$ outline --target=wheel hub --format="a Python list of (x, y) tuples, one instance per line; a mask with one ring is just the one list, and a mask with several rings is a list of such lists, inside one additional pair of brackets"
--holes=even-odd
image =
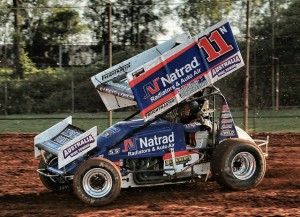
[(105, 185), (106, 182), (105, 177), (100, 174), (96, 174), (90, 178), (90, 183), (91, 187), (97, 190), (98, 190), (102, 189)]
[(256, 168), (256, 161), (254, 157), (251, 153), (247, 152), (240, 152), (234, 157), (231, 163), (231, 169), (235, 177), (241, 180), (246, 180), (250, 178), (255, 172)]
[(93, 168), (86, 172), (84, 176), (82, 181), (83, 187), (86, 193), (90, 196), (98, 198), (103, 197), (109, 193), (112, 188), (113, 182), (112, 177), (108, 171), (104, 169), (100, 168)]

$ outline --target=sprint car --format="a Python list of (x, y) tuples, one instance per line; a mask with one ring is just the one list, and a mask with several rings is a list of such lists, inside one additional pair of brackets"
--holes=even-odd
[(244, 131), (235, 124), (228, 104), (224, 96), (214, 83), (244, 65), (241, 55), (233, 35), (228, 21), (224, 20), (208, 29), (204, 33), (191, 37), (189, 33), (183, 33), (161, 44), (93, 76), (91, 80), (108, 110), (114, 110), (130, 106), (137, 108), (137, 112), (126, 119), (111, 126), (102, 132), (98, 134), (96, 126), (86, 131), (72, 124), (72, 116), (68, 117), (36, 136), (34, 140), (34, 147), (35, 157), (40, 157), (40, 162), (37, 170), (41, 181), (46, 188), (55, 191), (72, 189), (81, 201), (92, 206), (104, 206), (115, 200), (119, 195), (122, 188), (140, 187), (213, 180), (225, 188), (235, 190), (245, 190), (257, 186), (263, 179), (266, 169), (266, 161), (268, 140), (254, 140)]

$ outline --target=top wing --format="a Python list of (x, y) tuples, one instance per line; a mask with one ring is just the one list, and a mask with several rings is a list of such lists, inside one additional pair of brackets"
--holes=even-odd
[(136, 104), (135, 98), (129, 85), (126, 76), (126, 74), (137, 69), (138, 68), (148, 62), (166, 52), (174, 47), (179, 44), (184, 43), (191, 38), (190, 33), (184, 33), (165, 42), (143, 52), (106, 70), (99, 73), (92, 77), (91, 79), (94, 85), (108, 110), (112, 110), (129, 106)]
[(158, 115), (177, 104), (231, 73), (244, 65), (243, 60), (228, 21), (224, 20), (206, 30), (206, 31), (179, 45), (143, 65), (134, 71), (128, 73), (127, 76), (129, 83), (143, 119), (146, 121)]
[(240, 51), (234, 37), (228, 20), (224, 20), (207, 29), (203, 32), (193, 37), (186, 33), (180, 35), (127, 60), (93, 76), (92, 81), (108, 110), (111, 110), (137, 104), (144, 121), (151, 119), (184, 100), (231, 73), (244, 65)]

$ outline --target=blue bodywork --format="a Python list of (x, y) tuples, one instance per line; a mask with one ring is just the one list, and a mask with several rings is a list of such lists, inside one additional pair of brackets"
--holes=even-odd
[[(170, 148), (173, 148), (176, 153), (187, 149), (186, 145), (185, 136), (186, 133), (194, 133), (201, 130), (202, 124), (200, 123), (195, 123), (185, 124), (173, 122), (163, 119), (158, 118), (150, 122), (146, 122), (142, 119), (122, 121), (115, 124), (104, 131), (97, 136), (97, 147), (93, 149), (88, 157), (102, 157), (114, 162), (118, 162), (125, 159), (133, 159), (159, 157), (163, 157), (166, 153), (170, 153)], [(217, 141), (220, 142), (228, 138), (236, 138), (238, 137), (235, 125), (228, 105), (224, 97), (219, 124), (219, 130), (217, 134)], [(67, 165), (66, 164), (65, 171), (72, 175), (81, 163), (86, 160), (83, 155)], [(56, 170), (58, 170), (58, 164), (51, 166)]]
[[(170, 148), (174, 148), (174, 152), (179, 151), (186, 150), (185, 138), (184, 134), (185, 128), (183, 124), (171, 122), (166, 120), (159, 119), (148, 125), (145, 125), (145, 122), (141, 119), (138, 120), (122, 121), (115, 124), (98, 135), (97, 140), (97, 147), (94, 153), (91, 157), (103, 157), (113, 162), (116, 162), (122, 159), (157, 157), (162, 156), (171, 151)], [(80, 157), (64, 167), (69, 174), (73, 174), (81, 163), (85, 160), (84, 157)], [(57, 164), (52, 166), (57, 169)]]
[[(160, 119), (145, 127), (142, 119), (137, 120), (123, 121), (115, 124), (97, 136), (97, 145), (99, 150), (98, 154), (114, 162), (121, 159), (153, 157), (162, 156), (168, 152), (170, 148), (174, 148), (175, 151), (180, 151), (186, 149), (183, 124), (175, 123)], [(130, 136), (131, 132), (141, 128), (141, 130)]]

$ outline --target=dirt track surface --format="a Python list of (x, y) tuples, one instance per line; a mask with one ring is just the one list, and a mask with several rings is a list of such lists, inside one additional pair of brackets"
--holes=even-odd
[[(223, 190), (217, 183), (213, 182), (145, 188), (122, 190), (120, 197), (113, 204), (100, 208), (90, 207), (81, 203), (72, 192), (65, 192), (55, 193), (48, 190), (42, 185), (36, 172), (38, 160), (33, 158), (33, 134), (0, 134), (0, 168), (1, 172), (0, 185), (0, 216), (116, 216), (214, 216), (300, 216), (300, 133), (269, 133), (270, 139), (269, 156), (267, 160), (267, 171), (264, 179), (259, 186), (251, 190), (236, 192)], [(266, 138), (265, 134), (256, 134), (254, 138)]]

